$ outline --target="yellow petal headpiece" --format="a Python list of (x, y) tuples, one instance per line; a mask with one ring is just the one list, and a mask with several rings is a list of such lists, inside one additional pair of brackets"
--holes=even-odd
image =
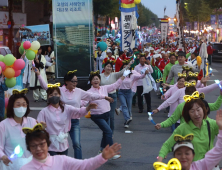
[(55, 83), (57, 84), (48, 84), (47, 87), (49, 88), (60, 87), (60, 83)]
[(90, 75), (95, 75), (100, 73), (100, 71), (98, 70), (94, 72), (92, 71), (91, 70)]
[(20, 91), (16, 89), (15, 88), (12, 92), (13, 95), (18, 94), (27, 94), (28, 90), (26, 87), (25, 89), (24, 89)]
[(186, 73), (183, 73), (183, 74), (179, 72), (178, 73), (178, 77), (186, 77)]
[(110, 60), (108, 58), (106, 62), (111, 62), (109, 63), (115, 64), (116, 62), (116, 60)]
[(183, 97), (185, 102), (186, 102), (186, 103), (191, 101), (193, 99), (199, 99), (199, 93), (200, 92), (196, 91), (191, 95), (186, 95)]
[(186, 82), (188, 81), (184, 82), (185, 87), (197, 86), (196, 85), (196, 81)]
[(130, 59), (128, 60), (123, 60), (122, 62), (123, 64), (127, 64), (130, 63)]
[(66, 74), (72, 74), (77, 72), (77, 70), (72, 70), (74, 71), (70, 71)]
[(162, 79), (164, 78), (159, 78), (161, 79), (157, 79), (156, 82), (158, 83), (164, 80)]
[(39, 130), (40, 131), (45, 129), (43, 128), (42, 124), (39, 123), (37, 124), (32, 128), (30, 128), (26, 127), (22, 128), (23, 133), (28, 134), (29, 133), (33, 133), (34, 131), (38, 131)]
[(169, 164), (167, 164), (160, 162), (155, 162), (153, 165), (154, 169), (157, 170), (181, 170), (182, 168), (181, 164), (178, 159), (174, 158), (172, 159), (167, 163)]
[(194, 135), (193, 134), (189, 134), (185, 136), (182, 136), (177, 134), (175, 135), (174, 136), (174, 140), (177, 142), (188, 141), (192, 141), (194, 137)]
[(182, 66), (183, 70), (187, 70), (188, 72), (188, 70), (192, 70), (192, 68), (188, 66), (183, 66), (183, 68)]
[(199, 96), (200, 99), (205, 99), (205, 94), (204, 93), (200, 93)]
[(190, 76), (188, 77), (198, 77), (199, 72), (198, 74), (198, 72), (193, 73), (191, 71), (188, 75)]

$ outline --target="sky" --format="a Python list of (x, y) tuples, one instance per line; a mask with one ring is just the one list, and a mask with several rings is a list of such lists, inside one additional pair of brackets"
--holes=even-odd
[(165, 16), (166, 15), (170, 17), (170, 18), (174, 18), (174, 16), (176, 13), (176, 0), (141, 0), (141, 2), (145, 7), (149, 8), (152, 12), (158, 16), (158, 18), (163, 18), (164, 16), (164, 7), (166, 6)]

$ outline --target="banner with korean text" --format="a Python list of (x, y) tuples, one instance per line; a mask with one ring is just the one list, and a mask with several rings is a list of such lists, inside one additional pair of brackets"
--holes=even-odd
[(93, 12), (92, 7), (92, 0), (53, 0), (53, 37), (55, 44), (54, 43), (55, 50), (54, 48), (56, 59), (56, 78), (63, 78), (65, 74), (69, 71), (77, 70), (77, 74), (78, 78), (87, 78), (90, 72), (94, 68), (92, 67), (93, 43), (93, 26), (92, 21), (93, 17), (92, 16)]
[(164, 39), (165, 43), (167, 41), (168, 33), (168, 19), (161, 19), (161, 40), (163, 41)]

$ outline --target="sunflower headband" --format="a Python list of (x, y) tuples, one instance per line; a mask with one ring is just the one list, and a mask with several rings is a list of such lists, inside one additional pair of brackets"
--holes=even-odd
[(190, 76), (188, 77), (198, 77), (199, 72), (198, 74), (198, 72), (193, 73), (191, 71), (188, 75)]
[(42, 124), (39, 123), (37, 124), (32, 128), (30, 128), (26, 127), (22, 128), (23, 133), (28, 134), (28, 133), (32, 133), (36, 131), (41, 131), (45, 129), (43, 128)]
[(77, 70), (72, 70), (74, 71), (70, 71), (66, 74), (72, 74), (77, 72)]
[(174, 140), (177, 142), (188, 141), (192, 141), (194, 137), (194, 135), (193, 134), (189, 134), (185, 136), (182, 136), (177, 134), (175, 135), (174, 136)]
[(198, 91), (195, 91), (195, 93), (194, 91), (192, 95), (186, 95), (183, 97), (185, 102), (186, 102), (186, 103), (191, 101), (193, 99), (200, 99), (200, 96)]
[(188, 71), (192, 70), (192, 68), (188, 66), (183, 66), (182, 69)]
[(55, 83), (57, 84), (48, 84), (47, 87), (49, 88), (60, 87), (60, 83)]
[(123, 64), (127, 64), (130, 63), (130, 59), (128, 60), (123, 60), (122, 62)]
[(13, 95), (20, 94), (27, 94), (28, 93), (28, 89), (26, 88), (20, 91), (16, 89), (15, 88), (12, 92)]
[(186, 77), (186, 73), (183, 73), (183, 74), (179, 72), (178, 73), (178, 77)]
[(175, 55), (177, 57), (178, 56), (175, 52), (171, 52), (170, 55)]
[(157, 170), (181, 170), (182, 168), (181, 164), (178, 159), (174, 158), (173, 158), (167, 163), (169, 164), (167, 164), (160, 162), (155, 162), (153, 165), (154, 169)]
[(164, 80), (162, 79), (164, 78), (159, 78), (161, 79), (157, 79), (156, 82), (158, 83)]
[(197, 86), (196, 85), (196, 81), (189, 82), (185, 81), (187, 82), (184, 82), (185, 87)]
[(90, 75), (96, 75), (100, 73), (100, 71), (98, 70), (94, 72), (92, 71), (91, 70)]

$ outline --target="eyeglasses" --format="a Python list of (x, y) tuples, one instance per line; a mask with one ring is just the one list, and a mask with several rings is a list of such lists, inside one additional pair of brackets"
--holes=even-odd
[(71, 80), (70, 82), (74, 83), (78, 83), (78, 81)]
[(42, 142), (42, 143), (34, 145), (30, 145), (30, 148), (34, 150), (35, 150), (39, 147), (38, 146), (42, 149), (43, 149), (46, 143), (47, 142)]

